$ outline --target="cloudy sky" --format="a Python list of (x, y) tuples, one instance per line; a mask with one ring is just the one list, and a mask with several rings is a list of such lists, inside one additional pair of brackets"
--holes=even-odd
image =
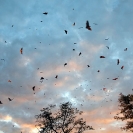
[[(133, 69), (133, 37), (132, 39), (133, 33), (133, 7), (132, 9), (133, 1), (131, 0), (84, 0), (80, 1), (74, 0), (25, 0), (21, 1), (17, 0), (0, 0), (0, 101), (4, 104), (0, 104), (0, 133), (37, 133), (37, 129), (35, 127), (35, 115), (39, 114), (41, 109), (48, 106), (50, 104), (56, 104), (58, 108), (59, 103), (70, 101), (73, 105), (75, 107), (84, 112), (82, 116), (95, 130), (93, 131), (86, 131), (92, 133), (120, 133), (121, 131), (120, 127), (124, 125), (122, 121), (117, 121), (113, 118), (118, 111), (118, 98), (120, 93), (127, 94), (132, 93), (133, 83), (132, 81), (133, 77), (132, 73)], [(92, 31), (86, 29), (86, 21), (88, 20), (92, 30)], [(19, 53), (21, 48), (23, 48), (23, 54)], [(41, 77), (44, 78), (43, 82), (39, 82)], [(120, 62), (118, 66), (117, 64), (118, 58)], [(35, 91), (31, 88), (35, 85)], [(10, 102), (8, 98), (14, 99)], [(49, 12), (46, 16), (44, 12)], [(67, 29), (67, 34), (63, 31)], [(100, 56), (105, 56), (105, 58), (100, 58)], [(115, 78), (119, 78), (116, 80), (111, 80)], [(72, 25), (75, 21), (75, 26)], [(56, 74), (59, 77), (56, 79)], [(64, 66), (65, 62), (68, 64)]]

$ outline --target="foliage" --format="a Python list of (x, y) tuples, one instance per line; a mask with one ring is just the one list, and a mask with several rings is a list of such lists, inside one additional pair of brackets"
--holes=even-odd
[(125, 127), (122, 127), (122, 130), (130, 131), (133, 132), (133, 94), (130, 94), (126, 96), (122, 94), (120, 94), (120, 96), (118, 100), (120, 104), (119, 103), (120, 111), (114, 118), (118, 120), (127, 121)]
[(60, 105), (60, 108), (57, 113), (52, 114), (52, 108), (56, 107), (54, 106), (56, 105), (51, 105), (48, 107), (41, 110), (40, 109), (41, 113), (42, 114), (36, 115), (37, 125), (35, 125), (39, 127), (39, 133), (72, 133), (70, 132), (80, 133), (84, 132), (86, 130), (95, 130), (90, 126), (86, 125), (86, 122), (82, 120), (84, 119), (82, 118), (76, 119), (76, 114), (80, 114), (80, 116), (83, 112), (76, 109), (78, 108), (72, 108), (72, 104), (69, 102), (68, 102)]

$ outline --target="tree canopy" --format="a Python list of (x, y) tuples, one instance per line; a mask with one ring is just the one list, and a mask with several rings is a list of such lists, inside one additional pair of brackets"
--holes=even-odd
[(114, 118), (118, 120), (126, 121), (126, 125), (123, 127), (121, 128), (124, 130), (133, 132), (133, 94), (130, 94), (126, 96), (127, 95), (120, 94), (120, 96), (118, 100), (119, 102), (120, 111)]
[(45, 108), (42, 109), (40, 114), (38, 115), (36, 115), (37, 125), (35, 125), (39, 127), (39, 133), (72, 133), (70, 132), (80, 133), (84, 132), (86, 130), (95, 130), (91, 127), (93, 126), (86, 125), (86, 122), (82, 119), (84, 118), (76, 118), (79, 113), (80, 116), (83, 112), (78, 110), (77, 108), (73, 108), (71, 103), (69, 102), (68, 102), (60, 105), (60, 109), (57, 112), (53, 113), (52, 112), (52, 108), (56, 107), (54, 106), (56, 105), (49, 105), (49, 107)]

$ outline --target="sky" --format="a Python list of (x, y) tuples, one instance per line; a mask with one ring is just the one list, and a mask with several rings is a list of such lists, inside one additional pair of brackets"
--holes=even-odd
[[(132, 37), (133, 33), (133, 16), (132, 0), (85, 0), (80, 1), (74, 0), (25, 0), (21, 1), (15, 0), (0, 0), (0, 101), (4, 104), (0, 104), (0, 133), (37, 133), (35, 115), (39, 114), (41, 109), (51, 104), (55, 104), (58, 110), (59, 105), (64, 102), (71, 102), (73, 106), (84, 112), (82, 115), (87, 124), (92, 126), (96, 130), (90, 131), (86, 131), (86, 133), (125, 133), (125, 131), (121, 131), (120, 127), (124, 126), (125, 123), (114, 119), (114, 117), (119, 111), (118, 102), (119, 94), (122, 93), (125, 95), (133, 93), (133, 83), (132, 81), (133, 77), (132, 73), (133, 69), (133, 53), (132, 49), (133, 39)], [(92, 30), (86, 29), (86, 21), (88, 20)], [(44, 78), (43, 82), (39, 82), (41, 77)], [(24, 48), (22, 54), (20, 52), (20, 48)], [(42, 13), (48, 12), (47, 16)], [(120, 62), (117, 66), (117, 61), (119, 59)], [(8, 98), (14, 99), (10, 102)], [(63, 31), (67, 29), (67, 34)], [(100, 56), (105, 56), (105, 58), (100, 58)], [(35, 85), (35, 91), (32, 89)], [(119, 78), (116, 80), (112, 80), (115, 78)], [(68, 64), (64, 66), (65, 62)], [(120, 68), (124, 66), (123, 70)], [(57, 74), (59, 77), (55, 78)]]

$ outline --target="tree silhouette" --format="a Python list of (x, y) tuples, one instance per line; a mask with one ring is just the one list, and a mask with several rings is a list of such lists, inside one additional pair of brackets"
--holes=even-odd
[(120, 94), (120, 96), (118, 100), (120, 104), (119, 103), (120, 111), (114, 118), (118, 120), (127, 121), (125, 127), (123, 127), (120, 129), (133, 132), (133, 94), (130, 94), (126, 96), (122, 94)]
[(40, 109), (41, 113), (42, 114), (36, 115), (37, 125), (35, 126), (39, 127), (39, 133), (72, 133), (70, 132), (80, 133), (84, 132), (86, 130), (95, 130), (91, 127), (93, 126), (86, 125), (86, 122), (82, 120), (84, 119), (82, 118), (75, 118), (77, 117), (76, 114), (80, 114), (80, 116), (83, 112), (76, 109), (78, 108), (73, 108), (71, 103), (69, 102), (68, 102), (60, 105), (60, 109), (55, 113), (53, 115), (52, 110), (55, 106), (56, 105), (49, 105), (49, 107), (45, 108), (44, 107), (41, 111)]

